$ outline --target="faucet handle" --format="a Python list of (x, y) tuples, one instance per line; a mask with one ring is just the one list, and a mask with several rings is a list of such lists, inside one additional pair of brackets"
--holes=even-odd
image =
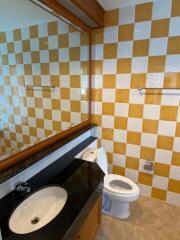
[(15, 185), (15, 187), (23, 186), (27, 186), (27, 182), (26, 181), (24, 182), (20, 182)]
[(26, 181), (21, 183), (23, 184), (21, 185), (27, 186), (28, 184)]
[(18, 192), (30, 192), (30, 187), (26, 186), (28, 185), (27, 182), (20, 182), (22, 183), (18, 183), (15, 187), (15, 190)]

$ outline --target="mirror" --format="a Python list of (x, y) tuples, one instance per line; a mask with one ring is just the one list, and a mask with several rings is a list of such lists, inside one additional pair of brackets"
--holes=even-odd
[(38, 6), (30, 0), (0, 0), (0, 103), (0, 161), (4, 160), (8, 157), (27, 148), (64, 131), (87, 120), (89, 116), (89, 34), (59, 18)]

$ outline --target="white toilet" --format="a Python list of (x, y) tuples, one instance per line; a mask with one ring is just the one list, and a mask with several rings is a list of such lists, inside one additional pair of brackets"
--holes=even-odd
[(106, 214), (122, 219), (124, 219), (128, 218), (130, 214), (129, 209), (129, 202), (135, 201), (139, 196), (140, 191), (139, 190), (138, 186), (131, 180), (126, 177), (114, 174), (108, 174), (108, 166), (107, 155), (104, 148), (100, 148), (99, 150), (98, 148), (98, 155), (97, 153), (97, 149), (92, 150), (91, 153), (92, 155), (95, 150), (97, 158), (96, 159), (97, 163), (102, 170), (105, 174), (104, 181), (103, 200), (103, 204), (102, 211)]

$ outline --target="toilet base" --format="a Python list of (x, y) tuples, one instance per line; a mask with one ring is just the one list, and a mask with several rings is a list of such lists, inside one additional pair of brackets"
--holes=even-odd
[(104, 192), (103, 194), (103, 198), (102, 211), (103, 213), (111, 216), (114, 217), (121, 219), (127, 219), (130, 215), (129, 206), (129, 202), (123, 202), (117, 201), (113, 199), (112, 199), (107, 195)]

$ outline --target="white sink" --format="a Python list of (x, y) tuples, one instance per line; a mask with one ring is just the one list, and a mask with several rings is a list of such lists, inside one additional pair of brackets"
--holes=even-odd
[(66, 202), (67, 198), (67, 192), (63, 188), (56, 186), (48, 186), (34, 193), (27, 198), (15, 209), (10, 218), (9, 223), (9, 228), (15, 233), (20, 234), (24, 234), (33, 232), (41, 228), (46, 225), (58, 215), (63, 208)]

